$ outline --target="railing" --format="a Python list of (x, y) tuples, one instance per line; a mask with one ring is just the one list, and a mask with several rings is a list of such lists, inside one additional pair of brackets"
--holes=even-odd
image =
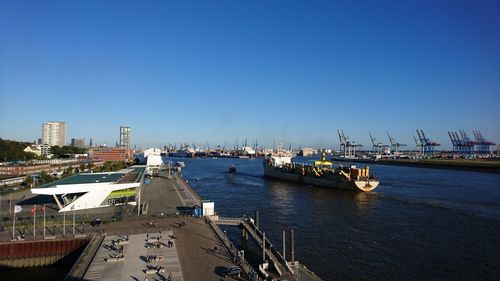
[[(271, 254), (275, 256), (278, 261), (285, 266), (290, 273), (293, 274), (294, 272), (283, 256), (277, 249), (273, 247), (272, 243), (266, 238), (265, 241), (266, 248), (270, 250)], [(261, 230), (257, 228), (255, 224), (249, 220), (249, 218), (244, 220), (244, 224), (255, 232), (260, 240), (262, 240), (263, 236), (263, 234)]]
[[(222, 231), (214, 222), (207, 218), (206, 219), (207, 222), (222, 242), (226, 248), (233, 257), (239, 257), (238, 264), (247, 275), (248, 276), (249, 276), (253, 275), (258, 277), (255, 272), (255, 271), (248, 261), (242, 256), (240, 256), (238, 251), (234, 246), (233, 244)], [(242, 222), (241, 220), (240, 223)], [(261, 279), (256, 279), (259, 280)]]
[(219, 217), (214, 223), (218, 225), (240, 225), (242, 222), (243, 224), (243, 218), (239, 218), (223, 217)]

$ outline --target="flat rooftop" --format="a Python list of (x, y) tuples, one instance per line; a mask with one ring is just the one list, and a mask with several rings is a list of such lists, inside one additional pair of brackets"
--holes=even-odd
[(43, 188), (52, 187), (58, 185), (83, 184), (94, 183), (112, 183), (110, 182), (129, 183), (136, 182), (138, 178), (144, 171), (146, 167), (139, 167), (133, 166), (133, 167), (115, 172), (91, 173), (83, 173), (74, 175), (49, 183), (36, 187), (39, 188)]
[(79, 174), (75, 175), (62, 179), (37, 187), (38, 188), (43, 188), (52, 187), (56, 185), (82, 184), (89, 183), (115, 182), (125, 175), (124, 173), (94, 173), (90, 174)]

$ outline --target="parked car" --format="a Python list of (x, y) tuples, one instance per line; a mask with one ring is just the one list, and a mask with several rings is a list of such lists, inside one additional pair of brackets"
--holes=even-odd
[(222, 273), (222, 275), (224, 278), (229, 277), (240, 277), (241, 273), (241, 268), (236, 266), (225, 269)]
[(91, 224), (92, 227), (97, 227), (101, 226), (102, 222), (102, 220), (100, 219), (96, 219), (92, 221)]

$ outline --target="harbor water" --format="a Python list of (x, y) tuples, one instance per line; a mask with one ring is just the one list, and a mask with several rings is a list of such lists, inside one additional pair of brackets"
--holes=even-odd
[[(496, 280), (500, 275), (500, 174), (395, 166), (370, 165), (371, 172), (381, 180), (381, 185), (372, 193), (361, 193), (333, 190), (271, 180), (263, 178), (262, 159), (213, 159), (209, 158), (191, 159), (168, 158), (172, 161), (182, 160), (187, 164), (181, 173), (202, 197), (216, 202), (216, 211), (221, 216), (230, 217), (253, 216), (255, 210), (259, 210), (261, 228), (277, 248), (281, 250), (282, 230), (296, 229), (296, 244), (295, 257), (324, 280)], [(237, 246), (245, 250), (245, 255), (256, 265), (262, 258), (260, 249), (251, 241), (245, 242), (240, 239), (239, 230), (235, 227), (223, 227)], [(236, 168), (236, 174), (226, 172), (233, 164)]]

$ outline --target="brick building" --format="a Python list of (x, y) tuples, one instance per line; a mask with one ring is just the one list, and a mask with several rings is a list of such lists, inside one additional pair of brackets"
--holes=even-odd
[(0, 174), (7, 175), (21, 176), (24, 175), (40, 173), (43, 171), (50, 173), (52, 169), (51, 165), (49, 164), (43, 164), (39, 165), (0, 165)]
[(99, 159), (103, 161), (117, 162), (120, 161), (128, 161), (132, 160), (132, 150), (131, 150), (127, 148), (107, 147), (98, 147), (94, 148), (91, 148), (89, 152), (90, 157), (95, 160), (95, 159)]

